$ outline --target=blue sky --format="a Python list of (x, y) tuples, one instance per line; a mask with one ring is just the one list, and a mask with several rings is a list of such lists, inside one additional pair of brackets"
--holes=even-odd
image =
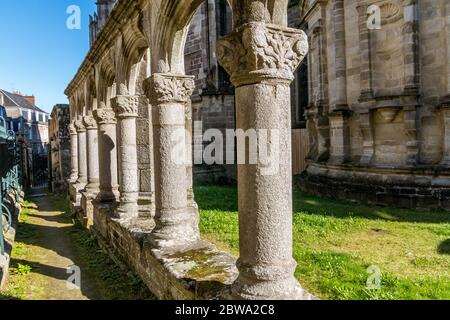
[[(78, 69), (89, 49), (89, 15), (95, 11), (95, 0), (0, 0), (0, 34), (1, 38), (0, 51), (0, 88), (10, 91), (16, 90), (29, 95), (34, 94), (37, 100), (36, 105), (49, 112), (56, 103), (67, 103), (67, 98), (64, 94), (64, 90)], [(69, 15), (65, 12), (70, 5), (78, 5), (81, 10), (81, 30), (70, 30), (65, 26)]]

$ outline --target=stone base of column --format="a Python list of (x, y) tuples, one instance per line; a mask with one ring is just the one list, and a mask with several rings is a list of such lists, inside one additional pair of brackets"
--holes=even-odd
[(95, 201), (99, 203), (103, 203), (109, 205), (113, 203), (115, 203), (119, 201), (119, 197), (120, 197), (118, 189), (116, 189), (112, 191), (104, 191), (100, 190), (95, 199)]
[(124, 203), (122, 202), (116, 207), (115, 217), (119, 219), (133, 219), (139, 217), (139, 207), (137, 203), (137, 202)]
[(80, 203), (81, 198), (81, 194), (80, 191), (82, 190), (80, 185), (76, 183), (73, 183), (69, 184), (69, 193), (71, 202), (73, 205), (73, 207), (80, 207), (81, 205), (81, 201)]
[[(277, 266), (270, 268), (271, 267), (262, 266), (259, 268), (248, 269), (244, 271), (237, 261), (238, 269), (240, 269), (240, 273), (238, 278), (232, 286), (231, 298), (241, 300), (318, 300), (318, 298), (312, 295), (303, 289), (298, 281), (293, 275), (289, 275), (288, 277), (283, 277), (283, 274), (294, 274), (291, 272), (286, 272), (286, 269), (290, 269), (293, 267), (285, 267), (285, 268)], [(296, 265), (296, 264), (295, 260), (292, 263), (294, 270)]]
[(89, 229), (93, 224), (94, 207), (93, 202), (95, 199), (98, 192), (98, 189), (96, 193), (93, 189), (86, 191), (82, 192), (81, 202), (81, 206), (83, 211), (83, 217), (84, 217), (81, 222), (82, 222), (83, 226)]
[(155, 228), (150, 236), (150, 242), (154, 248), (182, 247), (188, 246), (200, 241), (200, 234), (198, 226), (199, 220), (198, 209), (190, 207), (178, 212), (173, 211), (169, 213), (164, 213), (164, 216), (170, 216), (170, 221), (160, 221), (164, 224)]

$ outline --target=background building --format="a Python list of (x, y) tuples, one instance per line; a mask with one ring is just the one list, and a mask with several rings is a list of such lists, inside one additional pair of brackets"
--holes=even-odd
[(49, 122), (49, 135), (50, 139), (49, 150), (49, 161), (50, 187), (53, 192), (67, 192), (68, 188), (67, 181), (70, 176), (70, 139), (69, 128), (70, 120), (69, 105), (65, 104), (54, 105)]
[(48, 151), (47, 147), (49, 142), (48, 131), (48, 126), (49, 114), (42, 110), (35, 105), (35, 96), (27, 96), (21, 93), (17, 92), (12, 93), (0, 88), (0, 103), (5, 107), (7, 116), (12, 119), (12, 129), (19, 135), (23, 142), (23, 153), (22, 158), (24, 162), (24, 174), (26, 178), (26, 186), (37, 186), (45, 184), (47, 180), (48, 170)]
[[(334, 0), (330, 1), (300, 1), (301, 27), (307, 31), (310, 44), (310, 51), (307, 58), (309, 67), (309, 103), (307, 111), (308, 127), (311, 143), (308, 169), (302, 180), (302, 187), (308, 191), (342, 198), (379, 204), (388, 204), (406, 207), (440, 207), (449, 208), (450, 166), (450, 9), (449, 2), (443, 0), (399, 1)], [(374, 17), (381, 24), (378, 29), (368, 24), (367, 7), (375, 3), (379, 10), (374, 10)]]

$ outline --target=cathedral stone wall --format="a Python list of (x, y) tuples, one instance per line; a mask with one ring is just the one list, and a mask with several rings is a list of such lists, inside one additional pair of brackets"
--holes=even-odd
[[(309, 166), (301, 181), (302, 188), (316, 193), (336, 195), (342, 198), (412, 207), (447, 207), (447, 193), (450, 188), (448, 123), (450, 59), (450, 31), (449, 27), (450, 9), (448, 1), (399, 1), (332, 0), (328, 1), (300, 1), (301, 27), (308, 32), (311, 50), (308, 56), (309, 74), (309, 93), (310, 103), (307, 111), (308, 125), (313, 146), (309, 158)], [(379, 15), (371, 16), (367, 9), (374, 4), (379, 10)], [(375, 16), (380, 23), (379, 28), (372, 28), (368, 21)]]

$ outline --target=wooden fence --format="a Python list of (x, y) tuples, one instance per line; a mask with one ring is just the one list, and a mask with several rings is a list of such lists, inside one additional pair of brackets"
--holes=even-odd
[(306, 168), (306, 162), (305, 160), (309, 152), (309, 137), (307, 129), (292, 129), (292, 154), (293, 174), (296, 175), (302, 173)]

